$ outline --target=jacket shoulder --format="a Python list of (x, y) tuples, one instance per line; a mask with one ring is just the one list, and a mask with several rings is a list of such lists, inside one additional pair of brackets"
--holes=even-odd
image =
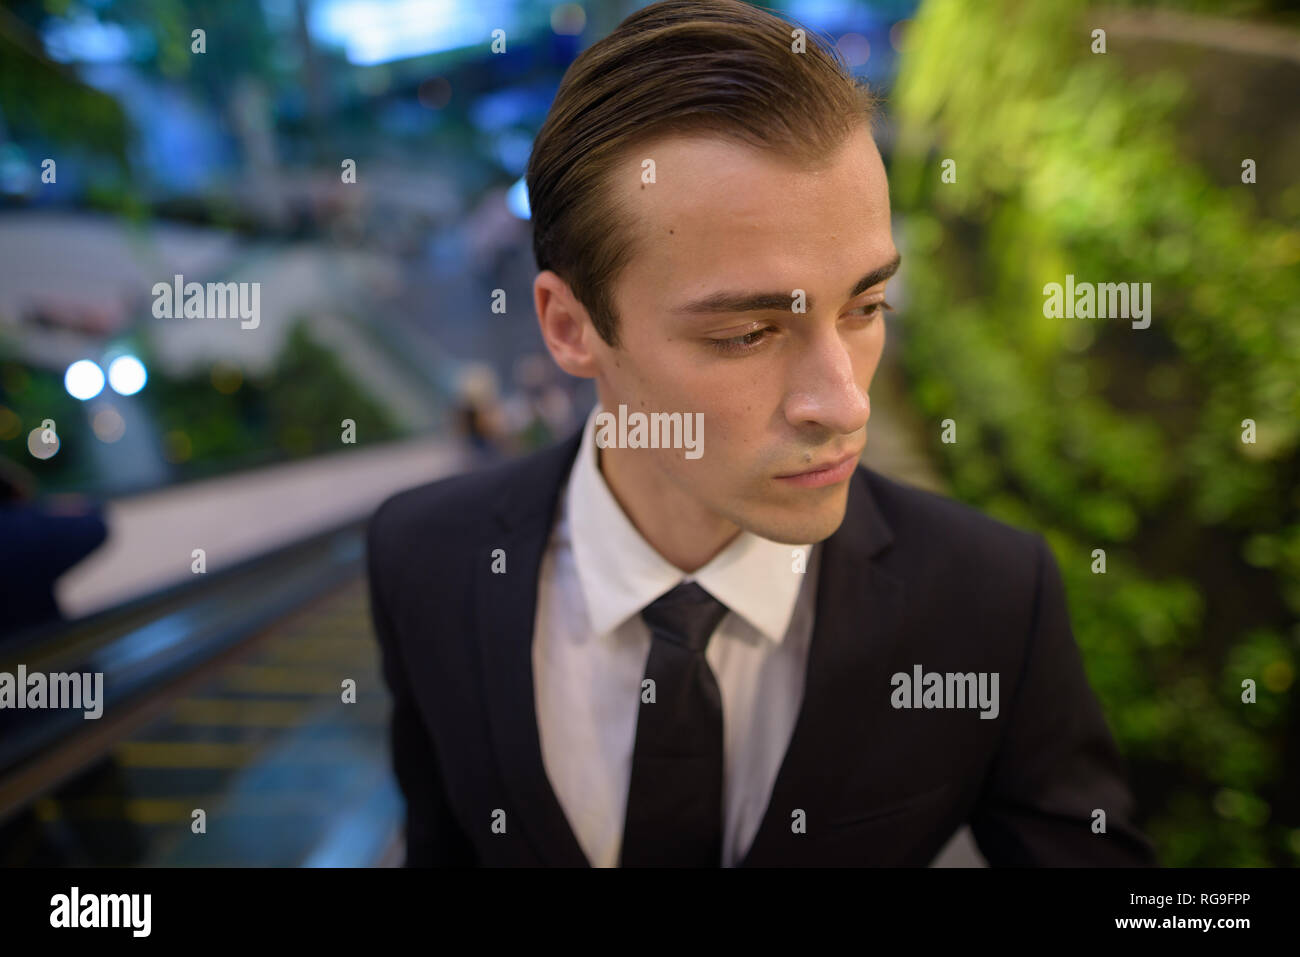
[(992, 573), (1004, 582), (1010, 572), (1022, 572), (1033, 578), (1040, 558), (1039, 549), (1047, 549), (1042, 534), (1015, 526), (986, 514), (971, 506), (931, 491), (888, 478), (863, 466), (870, 492), (893, 534), (892, 550), (904, 560), (923, 560), (927, 566), (979, 578)]
[(872, 473), (867, 477), (873, 498), (893, 533), (893, 541), (880, 558), (881, 569), (905, 582), (910, 619), (915, 627), (917, 648), (948, 647), (950, 640), (978, 645), (998, 663), (988, 669), (1018, 675), (1030, 639), (1043, 612), (1042, 600), (1058, 594), (1060, 575), (1052, 552), (1041, 534), (1013, 526), (953, 499)]
[(483, 527), (493, 505), (509, 490), (526, 480), (535, 456), (528, 456), (469, 472), (460, 473), (435, 480), (392, 494), (380, 504), (369, 520), (366, 538), (370, 547), (381, 550), (404, 541), (430, 541), (430, 536), (447, 537), (463, 536)]
[(475, 470), (438, 479), (392, 495), (381, 503), (369, 521), (366, 534), (367, 548), (373, 553), (385, 554), (395, 549), (427, 548), (431, 542), (443, 540), (466, 543), (479, 539), (493, 527), (491, 517), (506, 503), (513, 501), (526, 510), (541, 509), (564, 480), (579, 443), (580, 432), (576, 432), (567, 439), (524, 456)]

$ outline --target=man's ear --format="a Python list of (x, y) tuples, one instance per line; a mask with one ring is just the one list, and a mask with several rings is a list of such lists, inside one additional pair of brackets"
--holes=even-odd
[(573, 295), (567, 283), (552, 270), (543, 270), (535, 277), (533, 289), (535, 306), (542, 337), (555, 362), (568, 374), (583, 378), (595, 378), (600, 369), (594, 351), (597, 335), (586, 308)]

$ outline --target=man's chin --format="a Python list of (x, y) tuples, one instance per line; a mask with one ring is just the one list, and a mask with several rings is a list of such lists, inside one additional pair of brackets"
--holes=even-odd
[(846, 495), (837, 496), (833, 502), (824, 503), (814, 510), (778, 509), (755, 510), (752, 514), (732, 518), (741, 527), (762, 538), (778, 543), (794, 545), (814, 544), (828, 538), (842, 525), (846, 513), (847, 499)]

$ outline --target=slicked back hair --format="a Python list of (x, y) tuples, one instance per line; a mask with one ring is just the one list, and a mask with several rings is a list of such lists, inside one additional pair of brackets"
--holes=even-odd
[(634, 147), (668, 135), (703, 135), (729, 140), (810, 169), (824, 167), (852, 133), (875, 118), (878, 101), (866, 84), (852, 77), (837, 50), (810, 32), (764, 9), (738, 0), (661, 0), (629, 15), (613, 32), (581, 53), (567, 70), (531, 153), (526, 176), (533, 228), (533, 249), (538, 269), (555, 271), (589, 312), (598, 335), (613, 348), (620, 343), (612, 286), (643, 240), (630, 216), (611, 198), (610, 184), (615, 176), (641, 177), (641, 159)]

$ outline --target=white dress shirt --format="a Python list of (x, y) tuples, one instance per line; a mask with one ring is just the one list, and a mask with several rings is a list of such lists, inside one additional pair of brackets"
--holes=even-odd
[[(593, 867), (619, 865), (642, 681), (652, 638), (639, 612), (682, 581), (694, 580), (729, 609), (712, 636), (705, 654), (722, 692), (724, 738), (724, 807), (723, 866), (732, 867), (746, 854), (761, 822), (800, 711), (813, 622), (819, 548), (775, 543), (744, 531), (706, 565), (690, 576), (668, 562), (645, 541), (614, 498), (599, 469), (593, 428), (599, 405), (589, 415), (580, 448), (559, 503), (557, 519), (540, 567), (532, 659), (538, 725), (544, 769), (579, 843)], [(807, 572), (796, 571), (795, 552), (807, 561)]]

